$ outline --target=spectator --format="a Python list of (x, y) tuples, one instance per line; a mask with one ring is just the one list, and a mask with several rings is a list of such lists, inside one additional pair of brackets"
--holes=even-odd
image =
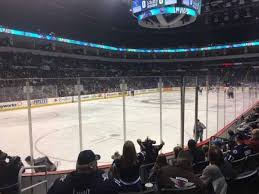
[(104, 171), (98, 169), (97, 164), (97, 160), (101, 159), (99, 155), (95, 155), (93, 151), (89, 150), (85, 150), (80, 153), (77, 160), (76, 171), (69, 173), (69, 174), (57, 179), (48, 191), (48, 194), (80, 194), (84, 193), (91, 194), (102, 194), (107, 193), (113, 194), (117, 193), (116, 190), (116, 185), (113, 181), (109, 180), (107, 176)]
[(210, 165), (206, 167), (203, 171), (201, 178), (201, 179), (205, 185), (209, 188), (210, 185), (212, 185), (213, 189), (215, 194), (226, 194), (227, 192), (227, 184), (225, 178), (220, 169), (220, 166), (222, 162), (221, 157), (221, 150), (215, 146), (213, 147), (211, 147), (209, 151), (209, 159)]
[(183, 148), (179, 146), (175, 146), (177, 147), (174, 147), (174, 158), (170, 159), (169, 164), (172, 165), (176, 165), (176, 160), (178, 156), (178, 155), (183, 149)]
[(236, 178), (237, 174), (237, 173), (232, 167), (231, 163), (229, 161), (225, 160), (224, 159), (223, 153), (220, 148), (221, 147), (215, 146), (217, 145), (212, 145), (211, 148), (214, 149), (219, 149), (218, 154), (219, 154), (219, 158), (218, 165), (222, 173), (227, 180), (230, 180)]
[(117, 150), (114, 154), (115, 155), (112, 155), (111, 159), (112, 157), (112, 160), (120, 159), (121, 157), (121, 156)]
[(141, 151), (145, 152), (146, 154), (144, 163), (145, 162), (146, 164), (153, 163), (156, 161), (156, 160), (158, 156), (159, 151), (161, 150), (164, 145), (164, 144), (163, 140), (162, 143), (159, 145), (153, 145), (156, 144), (156, 141), (152, 140), (147, 137), (145, 141), (143, 143), (140, 138), (139, 140), (138, 138), (137, 142), (140, 146)]
[(205, 161), (205, 155), (203, 151), (197, 147), (197, 145), (196, 141), (191, 139), (191, 140), (188, 141), (188, 147), (192, 156), (193, 160), (192, 159), (193, 163), (194, 164), (200, 162)]
[(232, 150), (236, 144), (235, 143), (235, 134), (233, 130), (229, 130), (228, 132), (229, 138), (228, 137), (229, 140), (228, 145), (230, 150)]
[(13, 157), (9, 156), (1, 150), (0, 151), (0, 188), (5, 188), (0, 191), (1, 194), (16, 194), (18, 189), (17, 181), (18, 179), (18, 175), (20, 170), (23, 166), (23, 164), (21, 161), (20, 157), (16, 156)]
[(207, 162), (208, 158), (209, 146), (207, 145), (203, 145), (202, 148), (202, 150), (205, 156), (205, 159)]
[(5, 161), (8, 155), (6, 153), (1, 150), (0, 151), (0, 161)]
[[(45, 165), (47, 169), (47, 171), (55, 171), (57, 170), (57, 166), (52, 162), (50, 160), (46, 155), (45, 157), (41, 157), (33, 160), (33, 165), (36, 166)], [(32, 166), (32, 161), (31, 156), (27, 156), (25, 159), (25, 161), (26, 161), (28, 165)], [(45, 172), (45, 168), (35, 168), (35, 172), (37, 173), (38, 172)]]
[(181, 151), (178, 156), (176, 160), (176, 166), (166, 166), (162, 168), (161, 169), (158, 173), (157, 179), (158, 181), (158, 185), (159, 189), (164, 188), (175, 188), (183, 188), (190, 187), (195, 185), (201, 192), (202, 194), (203, 188), (203, 184), (199, 178), (192, 172), (192, 159), (191, 155), (189, 151)]
[(120, 192), (137, 192), (141, 190), (142, 190), (139, 171), (140, 167), (143, 162), (145, 158), (145, 154), (142, 152), (138, 154), (136, 152), (134, 144), (130, 141), (126, 141), (124, 144), (123, 149), (123, 153), (121, 157), (117, 159), (114, 160), (112, 166), (111, 170), (113, 178), (115, 178), (118, 183), (120, 186)]
[(168, 165), (166, 157), (164, 154), (160, 154), (157, 158), (156, 162), (150, 172), (149, 179), (152, 182), (157, 182), (156, 178), (158, 173), (162, 167), (166, 166)]
[(226, 159), (226, 160), (231, 161), (238, 160), (243, 158), (253, 153), (252, 149), (247, 145), (243, 143), (246, 139), (245, 135), (241, 133), (238, 133), (236, 136), (235, 140), (237, 145), (227, 154)]
[(174, 149), (174, 156), (176, 160), (178, 156), (178, 154), (184, 149), (182, 147), (178, 146), (177, 145)]
[(253, 112), (253, 113), (249, 115), (246, 119), (246, 121), (247, 123), (256, 121), (257, 120), (259, 115), (256, 113), (256, 109), (254, 107)]
[(259, 153), (259, 129), (253, 129), (252, 134), (252, 138), (247, 142), (248, 146), (252, 149), (254, 153)]

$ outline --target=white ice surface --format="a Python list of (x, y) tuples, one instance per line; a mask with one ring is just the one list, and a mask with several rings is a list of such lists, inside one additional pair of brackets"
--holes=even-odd
[[(52, 161), (60, 161), (59, 169), (73, 169), (79, 152), (79, 141), (78, 114), (77, 103), (60, 105), (37, 108), (32, 108), (32, 124), (33, 130), (34, 152), (35, 157), (39, 157), (45, 155), (49, 156)], [(109, 99), (92, 101), (82, 103), (83, 143), (84, 149), (91, 149), (100, 154), (102, 158), (99, 164), (106, 164), (111, 162), (111, 155), (116, 151), (122, 152), (123, 138), (123, 119), (122, 98)], [(160, 142), (159, 93), (153, 93), (139, 96), (129, 97), (126, 98), (127, 139), (134, 141), (138, 151), (139, 149), (135, 142), (139, 138), (143, 139), (148, 136), (158, 142)], [(0, 149), (11, 155), (19, 155), (23, 159), (30, 154), (27, 110), (15, 110), (17, 111), (0, 112)], [(163, 153), (172, 151), (174, 146), (180, 143), (180, 91), (163, 93), (163, 139), (166, 143), (163, 149)], [(192, 137), (192, 133), (194, 122), (194, 100), (195, 95), (194, 90), (186, 90), (185, 118), (185, 143)], [(209, 93), (209, 102), (208, 135), (211, 136), (217, 131), (217, 93)], [(231, 122), (235, 117), (235, 100), (226, 98), (225, 109), (225, 124)], [(241, 90), (237, 92), (236, 101), (236, 113), (237, 115), (243, 112), (243, 105), (248, 108), (249, 104), (248, 93), (245, 93), (243, 103), (243, 96)], [(199, 119), (206, 125), (206, 92), (199, 96)], [(219, 93), (219, 129), (224, 128), (224, 92)], [(206, 138), (206, 131), (204, 135)]]

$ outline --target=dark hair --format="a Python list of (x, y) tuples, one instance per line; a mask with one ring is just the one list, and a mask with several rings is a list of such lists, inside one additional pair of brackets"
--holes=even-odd
[(209, 146), (208, 145), (204, 145), (203, 144), (202, 149), (204, 153), (205, 154), (209, 152)]
[(180, 151), (178, 155), (178, 158), (176, 160), (176, 164), (177, 166), (182, 168), (184, 169), (191, 170), (192, 166), (192, 156), (190, 152), (188, 151)]
[(0, 160), (5, 160), (6, 159), (8, 155), (6, 153), (1, 150), (0, 151)]
[(166, 157), (166, 155), (162, 154), (161, 154), (157, 157), (156, 162), (156, 164), (161, 167), (168, 165)]
[(25, 161), (31, 161), (31, 156), (27, 156), (25, 159)]
[(209, 152), (209, 160), (211, 164), (214, 164), (218, 166), (222, 165), (222, 164), (224, 161), (224, 159), (222, 151), (216, 146), (211, 146)]
[(175, 158), (177, 158), (179, 153), (180, 152), (184, 149), (183, 148), (179, 146), (176, 146), (174, 149), (174, 154)]
[(235, 134), (233, 130), (229, 130), (228, 133), (230, 136), (236, 135)]
[(122, 164), (124, 167), (128, 167), (136, 164), (137, 162), (137, 155), (134, 144), (132, 141), (126, 141), (124, 144), (123, 149), (123, 153), (121, 158), (122, 162)]
[(191, 139), (188, 141), (188, 147), (190, 150), (195, 149), (197, 144), (195, 140)]

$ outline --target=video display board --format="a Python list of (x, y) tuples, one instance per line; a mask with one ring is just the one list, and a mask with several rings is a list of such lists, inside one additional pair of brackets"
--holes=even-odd
[[(132, 10), (134, 14), (137, 13), (143, 12), (150, 9), (155, 8), (163, 7), (177, 4), (179, 1), (175, 0), (132, 0)], [(186, 6), (195, 10), (200, 14), (201, 10), (201, 0), (180, 0), (180, 3), (178, 6)]]

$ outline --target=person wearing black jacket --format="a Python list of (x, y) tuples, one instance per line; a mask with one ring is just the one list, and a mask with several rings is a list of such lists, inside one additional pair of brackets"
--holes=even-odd
[(203, 151), (197, 147), (197, 145), (196, 141), (191, 139), (191, 140), (188, 141), (188, 147), (192, 156), (193, 161), (192, 159), (193, 164), (195, 164), (199, 162), (205, 161), (205, 155)]
[[(47, 171), (55, 171), (57, 170), (57, 166), (52, 162), (50, 160), (47, 156), (42, 157), (34, 159), (33, 158), (33, 163), (32, 160), (31, 156), (27, 156), (25, 159), (26, 163), (31, 166), (32, 166), (32, 162), (34, 166), (36, 166), (45, 165), (47, 169)], [(35, 171), (36, 173), (41, 172), (45, 172), (45, 168), (35, 168)]]
[(138, 192), (142, 190), (142, 187), (140, 177), (140, 166), (142, 165), (145, 158), (145, 154), (144, 152), (136, 153), (136, 150), (133, 142), (131, 141), (126, 141), (123, 146), (123, 152), (121, 157), (115, 159), (112, 164), (111, 170), (111, 174), (114, 179), (119, 186), (118, 188), (120, 193), (127, 192)]
[(202, 182), (199, 178), (199, 177), (194, 174), (192, 170), (192, 157), (189, 151), (181, 151), (178, 155), (176, 162), (174, 166), (170, 165), (161, 168), (157, 175), (158, 185), (159, 190), (163, 188), (169, 188), (182, 189), (190, 187), (196, 186), (199, 191), (199, 193), (203, 194), (205, 190), (204, 186)]
[(157, 161), (156, 160), (158, 156), (159, 151), (162, 149), (165, 143), (162, 140), (161, 144), (155, 146), (156, 142), (157, 141), (151, 140), (148, 136), (144, 142), (143, 143), (141, 139), (138, 139), (137, 142), (139, 144), (141, 152), (145, 152), (145, 158), (144, 163), (147, 164), (153, 163)]
[(97, 168), (97, 162), (100, 158), (100, 155), (95, 155), (93, 151), (89, 150), (85, 150), (80, 153), (78, 157), (76, 171), (72, 172), (69, 174), (57, 179), (48, 191), (48, 194), (116, 194), (117, 184), (113, 181), (108, 179), (107, 174), (103, 171)]
[(250, 155), (253, 154), (253, 150), (249, 146), (245, 144), (246, 136), (242, 133), (237, 133), (235, 139), (237, 145), (229, 152), (225, 158), (225, 159), (229, 161), (233, 161), (241, 159)]
[(17, 185), (18, 176), (20, 169), (24, 166), (19, 156), (10, 156), (1, 150), (0, 151), (0, 193), (3, 194), (16, 194), (18, 191), (18, 183)]

